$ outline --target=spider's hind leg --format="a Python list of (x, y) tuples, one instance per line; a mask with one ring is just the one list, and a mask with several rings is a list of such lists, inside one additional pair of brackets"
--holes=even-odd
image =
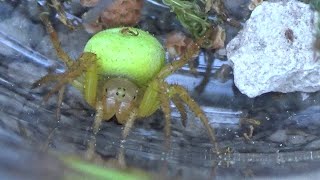
[(194, 99), (190, 97), (186, 89), (183, 87), (179, 85), (170, 85), (170, 93), (174, 95), (178, 95), (181, 99), (190, 109), (190, 110), (194, 112), (197, 117), (199, 117), (208, 133), (210, 139), (213, 144), (215, 149), (214, 148), (215, 153), (219, 154), (220, 152), (217, 142), (214, 129), (209, 125), (209, 123), (208, 119), (205, 114), (200, 107), (194, 100)]
[(186, 127), (187, 121), (187, 113), (184, 105), (182, 101), (178, 96), (179, 95), (174, 95), (171, 97), (171, 101), (173, 102), (180, 114), (182, 123), (183, 126)]

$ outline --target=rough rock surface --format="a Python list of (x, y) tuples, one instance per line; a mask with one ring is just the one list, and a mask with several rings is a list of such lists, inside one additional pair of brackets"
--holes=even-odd
[(309, 5), (293, 0), (286, 2), (264, 2), (253, 11), (250, 18), (246, 23), (243, 29), (227, 46), (227, 54), (228, 58), (233, 64), (235, 84), (241, 92), (250, 97), (254, 97), (267, 92), (292, 92), (296, 91), (309, 92), (314, 92), (320, 90), (320, 60), (316, 60), (313, 51), (313, 45), (315, 30), (316, 14), (310, 9)]

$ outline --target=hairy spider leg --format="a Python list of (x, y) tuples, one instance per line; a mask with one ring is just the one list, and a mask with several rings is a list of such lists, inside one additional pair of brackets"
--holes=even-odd
[[(96, 113), (93, 126), (92, 125), (93, 135), (89, 141), (87, 150), (85, 154), (86, 159), (91, 160), (93, 160), (95, 152), (96, 146), (96, 138), (97, 134), (100, 130), (101, 125), (103, 120), (104, 108), (103, 102), (100, 100), (103, 98), (96, 98), (98, 99), (96, 105)], [(122, 140), (120, 143), (120, 149), (117, 156), (118, 156), (118, 162), (121, 167), (126, 167), (126, 165), (124, 155), (124, 149), (123, 144), (127, 138), (134, 124), (135, 120), (139, 117), (137, 113), (137, 109), (133, 108), (131, 111), (129, 116), (124, 126), (124, 128), (122, 132)]]
[[(206, 69), (205, 74), (202, 80), (195, 88), (195, 89), (198, 93), (199, 94), (203, 93), (204, 90), (208, 83), (209, 82), (211, 73), (214, 60), (214, 58), (210, 55), (206, 55), (205, 57), (207, 61)], [(206, 54), (208, 54), (207, 52)]]
[[(177, 85), (170, 85), (170, 91), (179, 96), (200, 119), (204, 125), (208, 132), (208, 134), (215, 148), (216, 153), (218, 154), (219, 150), (216, 139), (214, 129), (210, 127), (208, 120), (204, 113), (201, 109), (188, 94), (186, 90), (181, 86)], [(159, 82), (164, 79), (171, 74), (179, 69), (188, 62), (188, 58), (189, 59), (196, 53), (200, 50), (200, 48), (199, 44), (203, 44), (206, 40), (207, 38), (207, 34), (211, 34), (209, 30), (208, 33), (204, 36), (200, 38), (193, 44), (190, 47), (186, 52), (181, 58), (179, 61), (172, 62), (161, 69), (156, 78)]]
[[(62, 48), (57, 34), (48, 18), (48, 14), (49, 13), (45, 12), (40, 15), (40, 18), (43, 22), (46, 27), (47, 32), (49, 33), (50, 39), (52, 43), (58, 57), (64, 62), (68, 69), (67, 71), (61, 74), (49, 74), (43, 77), (34, 83), (31, 88), (35, 88), (47, 83), (52, 82), (58, 82), (54, 86), (52, 90), (42, 99), (46, 102), (54, 93), (59, 92), (57, 99), (57, 108), (56, 112), (57, 124), (60, 120), (61, 106), (66, 83), (72, 83), (77, 89), (81, 90), (83, 85), (79, 82), (75, 80), (85, 72), (85, 71), (93, 69), (95, 64), (96, 56), (92, 53), (83, 53), (77, 61), (74, 61)], [(52, 137), (59, 124), (51, 130), (45, 144), (47, 144), (45, 148), (49, 145), (51, 137)], [(89, 66), (94, 66), (92, 67)]]
[[(215, 135), (215, 132), (213, 128), (209, 125), (209, 121), (205, 114), (200, 107), (195, 101), (194, 99), (190, 97), (187, 91), (184, 87), (175, 84), (171, 85), (170, 85), (164, 81), (158, 81), (157, 86), (159, 87), (160, 91), (155, 91), (158, 93), (160, 100), (160, 106), (163, 112), (164, 112), (165, 124), (165, 136), (166, 138), (165, 143), (167, 150), (170, 148), (170, 144), (171, 124), (171, 117), (170, 100), (173, 102), (177, 102), (176, 100), (177, 98), (185, 103), (190, 109), (200, 120), (204, 126), (214, 147), (214, 151), (218, 154), (220, 153), (218, 146)], [(179, 110), (182, 114), (186, 112), (182, 103), (179, 104), (183, 107), (183, 110)], [(186, 119), (186, 113), (184, 118), (183, 116), (182, 120), (182, 123), (185, 124), (183, 119)]]
[(60, 118), (60, 113), (63, 96), (66, 84), (71, 83), (80, 76), (93, 64), (95, 64), (96, 58), (96, 56), (92, 53), (83, 53), (79, 59), (73, 63), (67, 71), (61, 74), (49, 74), (37, 81), (32, 85), (32, 88), (34, 88), (53, 81), (57, 82), (53, 87), (46, 95), (43, 99), (46, 102), (54, 93), (59, 92), (58, 97), (57, 108), (56, 112), (57, 122), (57, 126), (51, 130), (45, 144), (44, 151), (48, 146), (54, 133), (58, 127), (59, 126)]
[(41, 86), (46, 83), (58, 80), (60, 78), (64, 75), (62, 74), (47, 74), (47, 75), (41, 78), (32, 84), (31, 89), (34, 89)]
[(69, 69), (71, 65), (72, 65), (74, 61), (62, 48), (59, 41), (58, 36), (51, 23), (48, 17), (49, 14), (47, 12), (43, 12), (45, 13), (40, 14), (40, 18), (46, 27), (46, 29), (49, 34), (50, 38), (55, 50), (58, 57), (66, 64)]
[[(44, 24), (48, 33), (49, 33), (50, 38), (55, 50), (58, 57), (66, 64), (69, 69), (73, 63), (73, 60), (69, 56), (62, 48), (59, 41), (58, 36), (51, 23), (48, 17), (49, 13), (45, 12), (44, 11), (41, 15), (40, 13), (40, 18)], [(63, 86), (62, 86), (58, 96), (57, 99), (57, 106), (56, 115), (58, 122), (60, 119), (61, 106), (65, 87)], [(45, 81), (44, 79), (41, 81), (45, 82), (49, 82), (50, 81), (49, 79)], [(39, 86), (42, 85), (38, 82), (36, 85), (38, 84)]]
[[(61, 106), (58, 106), (56, 111), (56, 115), (57, 123), (55, 127), (55, 128), (52, 129), (48, 136), (46, 141), (43, 145), (41, 149), (43, 150), (41, 151), (47, 151), (47, 147), (48, 148), (53, 135), (54, 135), (54, 132), (58, 129), (60, 122), (59, 124), (60, 120)], [(65, 86), (63, 86), (59, 92), (58, 96), (58, 100), (57, 104), (62, 104), (63, 97), (65, 89)]]
[[(52, 43), (58, 57), (64, 62), (68, 69), (65, 73), (57, 75), (47, 75), (39, 80), (33, 84), (32, 88), (34, 88), (40, 86), (45, 83), (56, 80), (56, 81), (60, 81), (55, 87), (44, 99), (45, 101), (54, 93), (59, 90), (66, 84), (71, 82), (71, 83), (79, 89), (81, 89), (79, 82), (75, 81), (74, 80), (78, 77), (85, 71), (88, 69), (90, 70), (89, 66), (93, 66), (95, 59), (95, 55), (92, 53), (83, 53), (77, 61), (75, 61), (65, 52), (61, 46), (58, 36), (51, 23), (48, 17), (48, 14), (49, 13), (45, 12), (40, 15), (40, 18), (43, 22), (46, 27), (47, 32), (48, 32)], [(61, 98), (63, 97), (61, 96), (57, 96), (59, 97), (58, 102), (62, 102)], [(58, 104), (58, 107), (62, 105)]]
[(162, 68), (158, 74), (156, 78), (159, 79), (164, 79), (168, 76), (182, 67), (187, 63), (188, 63), (188, 59), (195, 53), (199, 51), (200, 48), (198, 44), (196, 43), (194, 43), (191, 47), (189, 51), (185, 51), (187, 52), (180, 58), (180, 60), (170, 63)]
[(61, 105), (63, 100), (63, 96), (66, 88), (66, 86), (63, 86), (59, 91), (57, 99), (57, 104), (60, 105), (60, 106), (57, 106), (56, 114), (56, 118), (59, 123), (61, 117), (60, 115), (61, 113)]
[(180, 116), (182, 123), (183, 126), (186, 127), (187, 119), (187, 113), (185, 109), (185, 107), (181, 101), (181, 100), (177, 95), (173, 95), (171, 98), (171, 100), (178, 110), (180, 114)]
[(69, 83), (71, 83), (76, 79), (87, 71), (96, 61), (96, 56), (95, 54), (86, 52), (81, 55), (80, 58), (71, 65), (68, 70), (61, 74), (49, 74), (43, 77), (37, 81), (32, 85), (32, 88), (35, 88), (52, 81), (56, 81), (57, 82), (54, 86), (52, 90), (50, 90), (44, 98), (44, 101), (46, 101), (55, 93), (60, 90), (64, 86)]
[[(216, 152), (218, 155), (219, 150), (216, 139), (214, 130), (209, 124), (208, 119), (205, 114), (201, 109), (199, 105), (189, 96), (187, 91), (182, 86), (176, 85), (164, 85), (164, 79), (171, 74), (179, 69), (188, 62), (188, 60), (200, 51), (200, 46), (198, 45), (205, 42), (207, 38), (207, 35), (205, 35), (190, 46), (184, 55), (177, 61), (171, 63), (162, 68), (154, 80), (149, 85), (146, 91), (145, 95), (148, 94), (148, 89), (155, 94), (154, 94), (149, 97), (155, 97), (160, 96), (161, 105), (160, 105), (165, 115), (166, 123), (165, 132), (167, 137), (171, 136), (170, 135), (170, 117), (171, 119), (170, 110), (170, 105), (166, 99), (166, 93), (170, 93), (170, 97), (178, 96), (182, 101), (188, 105), (190, 109), (194, 112), (196, 116), (200, 118), (208, 133), (209, 137), (213, 144)], [(177, 101), (173, 97), (173, 102), (179, 107), (177, 108), (182, 116), (183, 121), (186, 112), (181, 105), (177, 105)], [(139, 110), (143, 109), (145, 102), (142, 101)], [(170, 90), (169, 92), (164, 88), (169, 86)], [(160, 92), (154, 89), (162, 89)], [(209, 32), (206, 34), (210, 34), (210, 30)], [(155, 102), (157, 100), (152, 100)]]
[(203, 111), (200, 107), (194, 100), (194, 99), (190, 97), (190, 96), (185, 88), (179, 85), (171, 85), (169, 86), (170, 90), (170, 93), (177, 95), (182, 99), (185, 104), (189, 107), (191, 111), (193, 111), (196, 116), (201, 120), (206, 129), (210, 139), (214, 146), (215, 150), (215, 151), (218, 155), (220, 153), (216, 139), (214, 130), (209, 124), (209, 123), (208, 119)]
[(208, 35), (210, 35), (211, 30), (209, 30), (207, 34), (202, 37), (196, 40), (196, 42), (191, 44), (186, 51), (181, 57), (178, 61), (173, 61), (175, 62), (170, 63), (162, 68), (158, 74), (156, 78), (159, 79), (164, 79), (171, 74), (181, 68), (186, 64), (187, 64), (190, 59), (196, 54), (200, 51), (200, 45), (202, 45), (207, 39)]
[[(189, 107), (200, 119), (204, 125), (208, 132), (210, 138), (215, 147), (216, 154), (220, 152), (216, 141), (215, 134), (214, 130), (210, 126), (207, 118), (204, 113), (201, 109), (188, 94), (186, 90), (182, 86), (176, 85), (169, 85), (163, 80), (168, 76), (180, 68), (187, 63), (190, 58), (200, 51), (200, 46), (197, 44), (202, 44), (206, 40), (206, 36), (205, 36), (197, 40), (197, 42), (191, 45), (189, 50), (182, 56), (180, 60), (174, 62), (169, 64), (162, 68), (156, 77), (153, 81), (149, 83), (138, 109), (138, 114), (135, 116), (141, 117), (145, 117), (151, 115), (160, 106), (164, 113), (165, 119), (165, 126), (166, 146), (169, 150), (169, 143), (171, 124), (171, 120), (170, 99), (175, 104), (182, 117), (182, 122), (185, 126), (186, 116), (186, 112), (183, 105), (177, 100), (180, 99), (189, 106)], [(125, 139), (129, 132), (123, 137)], [(160, 98), (160, 103), (158, 99), (158, 98)]]
[(118, 157), (117, 157), (120, 167), (125, 168), (126, 166), (124, 151), (124, 146), (123, 144), (127, 138), (134, 124), (134, 123), (138, 116), (137, 111), (137, 109), (133, 109), (126, 123), (125, 124), (124, 128), (122, 132), (122, 141), (120, 143), (120, 149), (118, 153)]
[(164, 114), (165, 122), (165, 142), (166, 150), (168, 151), (170, 147), (170, 142), (171, 136), (170, 138), (171, 132), (171, 116), (170, 101), (168, 91), (169, 93), (168, 85), (166, 82), (162, 81), (163, 82), (159, 82), (160, 91), (159, 94), (160, 101), (161, 105), (160, 105), (162, 110)]
[[(125, 141), (134, 124), (134, 121), (138, 118), (150, 116), (152, 114), (160, 107), (164, 111), (166, 123), (165, 124), (166, 147), (169, 147), (169, 143), (171, 123), (171, 117), (170, 102), (168, 88), (168, 84), (164, 82), (164, 79), (175, 71), (181, 68), (195, 54), (199, 52), (200, 48), (198, 44), (203, 42), (207, 37), (202, 37), (204, 38), (200, 39), (190, 47), (190, 51), (188, 51), (183, 55), (181, 59), (170, 64), (161, 69), (157, 76), (148, 84), (146, 89), (141, 92), (143, 92), (143, 96), (141, 100), (137, 109), (133, 108), (124, 126), (124, 129), (122, 133), (122, 137), (123, 143)], [(98, 114), (103, 113), (103, 104), (98, 102), (96, 107), (97, 115), (95, 119), (94, 126), (93, 130), (96, 134), (99, 130), (103, 116)], [(208, 124), (208, 122), (204, 114), (201, 110), (199, 106), (194, 102), (195, 106), (191, 103), (187, 104), (188, 106), (192, 105), (192, 108), (200, 118), (203, 122), (207, 122), (204, 126), (211, 128)], [(89, 159), (91, 159), (95, 150), (95, 145), (96, 141), (95, 136), (93, 140), (89, 143), (89, 147), (86, 154)], [(186, 112), (183, 106), (177, 99), (173, 98), (174, 103), (179, 107), (178, 109), (182, 115), (183, 119), (186, 119)], [(118, 155), (118, 159), (120, 164), (124, 165), (124, 150), (125, 149), (121, 148)], [(93, 71), (88, 71), (87, 76), (91, 76), (97, 74)], [(213, 130), (208, 130), (210, 135), (215, 142)], [(96, 96), (96, 100), (100, 99), (101, 94)], [(186, 100), (178, 96), (184, 101)], [(200, 113), (196, 110), (200, 109)], [(187, 120), (183, 120), (183, 124)], [(102, 88), (101, 92), (105, 91)], [(173, 96), (177, 96), (175, 93)]]
[(66, 26), (72, 30), (76, 29), (75, 28), (69, 18), (68, 18), (63, 6), (59, 0), (51, 0), (51, 3), (47, 2), (46, 2), (48, 6), (49, 6), (53, 7), (56, 11), (58, 15), (58, 19)]
[(96, 112), (93, 127), (92, 125), (93, 135), (91, 138), (88, 143), (88, 147), (86, 152), (85, 155), (86, 159), (91, 160), (94, 156), (96, 144), (96, 136), (100, 129), (101, 123), (102, 125), (103, 115), (103, 102), (100, 100), (96, 102), (96, 106), (95, 108)]

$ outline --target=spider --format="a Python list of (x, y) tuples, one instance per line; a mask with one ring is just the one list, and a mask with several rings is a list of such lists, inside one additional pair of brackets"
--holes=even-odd
[[(193, 44), (180, 59), (169, 64), (165, 64), (165, 52), (158, 40), (147, 32), (136, 28), (127, 27), (108, 29), (95, 34), (87, 43), (81, 56), (75, 61), (69, 57), (67, 53), (61, 47), (57, 34), (48, 18), (47, 14), (43, 14), (41, 18), (45, 25), (58, 57), (65, 63), (67, 69), (64, 73), (58, 74), (48, 74), (37, 81), (33, 84), (32, 88), (36, 88), (45, 84), (52, 82), (57, 82), (44, 98), (44, 101), (48, 100), (53, 94), (59, 92), (58, 101), (58, 110), (61, 105), (65, 85), (70, 84), (82, 92), (84, 98), (89, 105), (95, 109), (96, 113), (93, 125), (93, 132), (95, 137), (103, 120), (109, 121), (114, 115), (118, 122), (124, 125), (122, 136), (123, 140), (126, 139), (136, 120), (152, 115), (156, 110), (160, 109), (164, 112), (165, 126), (164, 130), (165, 132), (166, 144), (169, 144), (170, 135), (171, 117), (170, 100), (175, 104), (181, 115), (182, 122), (185, 126), (186, 116), (185, 104), (189, 107), (202, 122), (205, 127), (217, 153), (219, 152), (215, 137), (214, 129), (212, 129), (205, 114), (197, 103), (189, 95), (185, 88), (176, 84), (168, 84), (164, 79), (187, 63), (192, 56), (200, 50), (199, 45), (205, 37)], [(94, 149), (95, 143), (94, 139), (87, 149)]]

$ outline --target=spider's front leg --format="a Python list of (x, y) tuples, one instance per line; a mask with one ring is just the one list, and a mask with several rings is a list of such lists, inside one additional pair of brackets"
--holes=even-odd
[[(96, 109), (96, 113), (93, 126), (93, 136), (88, 143), (88, 147), (86, 152), (85, 153), (85, 158), (89, 160), (101, 161), (100, 157), (95, 156), (96, 144), (96, 138), (97, 134), (100, 130), (101, 125), (103, 120), (104, 112), (105, 110), (101, 100), (97, 102)], [(134, 124), (134, 123), (138, 116), (136, 107), (129, 111), (131, 112), (130, 113), (124, 125), (124, 129), (122, 131), (122, 136), (120, 144), (120, 149), (117, 155), (117, 157), (118, 163), (120, 167), (125, 168), (126, 166), (125, 155), (125, 151), (124, 144)]]
[(79, 59), (73, 63), (67, 71), (61, 74), (49, 74), (43, 77), (34, 83), (32, 84), (31, 88), (33, 89), (48, 83), (53, 82), (57, 82), (49, 93), (44, 97), (44, 101), (47, 101), (53, 94), (57, 92), (66, 85), (66, 84), (71, 83), (84, 73), (94, 64), (95, 64), (96, 59), (96, 55), (95, 54), (86, 52), (87, 53), (83, 53)]
[(49, 14), (46, 12), (42, 12), (44, 13), (40, 14), (40, 18), (45, 26), (48, 33), (51, 41), (56, 52), (56, 53), (60, 60), (61, 60), (66, 64), (68, 68), (72, 65), (74, 61), (73, 60), (62, 48), (59, 40), (58, 37), (57, 33), (53, 27), (48, 17)]
[[(65, 73), (59, 74), (49, 74), (32, 84), (31, 88), (33, 89), (48, 83), (51, 82), (58, 82), (53, 88), (42, 100), (46, 101), (55, 93), (59, 90), (59, 94), (57, 102), (57, 106), (56, 117), (59, 122), (60, 118), (60, 112), (64, 91), (66, 84), (71, 82), (78, 77), (82, 70), (86, 70), (88, 63), (92, 63), (92, 59), (93, 55), (87, 54), (83, 55), (79, 58), (79, 62), (74, 62), (70, 57), (62, 48), (59, 41), (58, 36), (50, 21), (48, 17), (49, 14), (47, 12), (43, 12), (40, 16), (40, 18), (45, 26), (57, 55), (66, 65), (68, 69)], [(77, 89), (81, 89), (81, 83), (73, 81), (73, 86), (80, 87)], [(88, 59), (88, 62), (85, 60)]]
[[(63, 98), (64, 91), (65, 89), (65, 85), (69, 83), (75, 84), (75, 83), (80, 83), (75, 81), (78, 77), (82, 75), (92, 64), (95, 64), (96, 58), (95, 54), (89, 53), (83, 53), (79, 60), (73, 63), (67, 71), (61, 74), (49, 74), (43, 77), (34, 83), (32, 84), (31, 89), (36, 88), (45, 84), (52, 82), (56, 82), (56, 83), (53, 87), (46, 95), (43, 99), (46, 102), (54, 93), (59, 92), (57, 104), (57, 108), (56, 113), (57, 123), (60, 121), (60, 111)], [(45, 143), (42, 149), (46, 150), (49, 144), (54, 133), (58, 126), (58, 124), (57, 124), (57, 126), (51, 130)], [(77, 84), (74, 86), (80, 86)], [(78, 88), (82, 88), (84, 87), (80, 87)]]

